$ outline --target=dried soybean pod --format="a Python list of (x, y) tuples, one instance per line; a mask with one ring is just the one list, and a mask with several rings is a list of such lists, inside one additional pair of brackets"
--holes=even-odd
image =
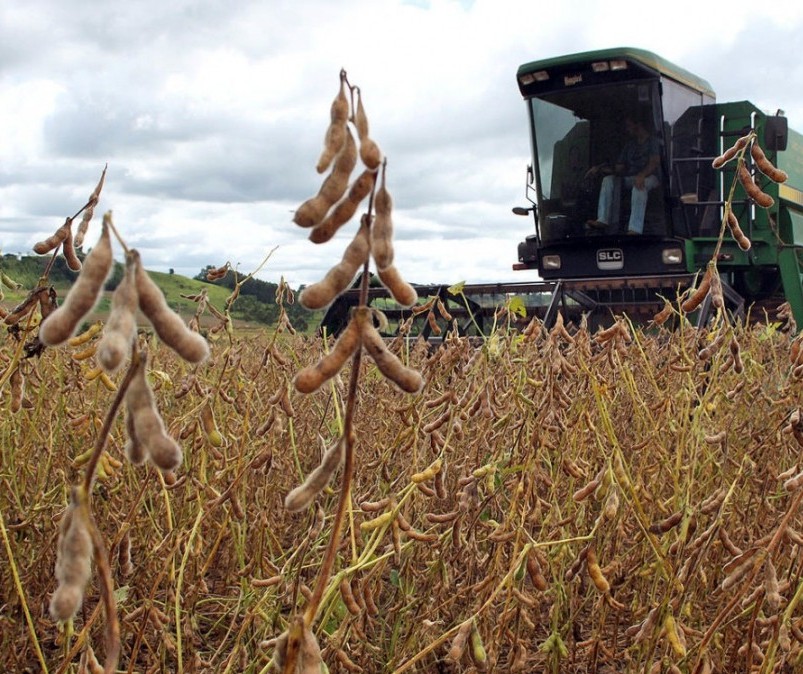
[(345, 129), (345, 142), (342, 150), (338, 155), (332, 171), (324, 181), (319, 190), (318, 194), (301, 204), (294, 215), (293, 222), (302, 227), (314, 227), (322, 221), (333, 204), (340, 200), (348, 188), (349, 177), (356, 164), (357, 156), (356, 144), (350, 131)]
[(404, 308), (408, 308), (414, 305), (418, 299), (417, 291), (402, 278), (395, 265), (391, 265), (384, 269), (378, 269), (377, 273), (381, 282), (391, 294), (396, 302)]
[(369, 125), (368, 120), (361, 97), (361, 91), (359, 87), (353, 87), (357, 95), (357, 101), (356, 108), (354, 112), (352, 120), (358, 132), (358, 137), (361, 141), (369, 136)]
[(375, 212), (376, 216), (371, 231), (371, 253), (375, 261), (378, 270), (385, 270), (393, 264), (394, 252), (393, 247), (392, 198), (385, 185), (385, 168), (383, 167), (381, 183), (374, 200)]
[(74, 239), (74, 247), (79, 248), (82, 246), (89, 224), (93, 216), (95, 207), (99, 200), (100, 194), (104, 184), (108, 165), (105, 165), (100, 178), (83, 211), (82, 218), (77, 229)]
[(789, 492), (793, 492), (799, 490), (803, 484), (803, 472), (801, 472), (796, 475), (786, 480), (783, 484), (784, 489)]
[(370, 193), (373, 188), (376, 177), (376, 171), (365, 169), (351, 186), (346, 196), (335, 204), (331, 211), (319, 223), (315, 225), (308, 238), (314, 243), (319, 244), (330, 240), (338, 230), (354, 216), (360, 204)]
[(131, 417), (136, 440), (142, 447), (152, 462), (163, 471), (175, 470), (181, 465), (183, 458), (182, 450), (176, 441), (167, 434), (161, 417), (156, 406), (153, 394), (145, 378), (146, 366), (146, 359), (143, 355), (137, 366), (126, 393), (126, 401), (128, 412)]
[(604, 471), (600, 471), (596, 476), (582, 487), (575, 491), (572, 496), (573, 501), (580, 503), (590, 496), (597, 488), (600, 485)]
[(744, 370), (744, 365), (741, 356), (741, 350), (740, 345), (736, 337), (732, 337), (730, 344), (730, 350), (734, 365), (734, 372), (738, 374), (742, 374)]
[(123, 277), (114, 292), (112, 297), (110, 314), (101, 339), (97, 348), (97, 356), (99, 364), (108, 372), (115, 372), (120, 366), (133, 347), (136, 336), (136, 314), (138, 306), (138, 297), (135, 280), (136, 271), (134, 261), (131, 255), (126, 255), (126, 263)]
[(126, 529), (123, 535), (118, 548), (118, 564), (121, 574), (125, 577), (132, 575), (134, 568), (132, 557), (132, 548), (131, 543), (130, 530)]
[(709, 292), (710, 292), (712, 306), (717, 309), (722, 309), (724, 306), (724, 295), (718, 270), (713, 270), (711, 277), (711, 284)]
[(306, 367), (297, 373), (293, 381), (296, 390), (302, 393), (311, 393), (316, 390), (338, 372), (346, 361), (360, 346), (361, 335), (359, 327), (353, 319), (338, 338), (329, 354), (324, 355), (314, 366)]
[(710, 290), (712, 273), (709, 266), (699, 285), (692, 295), (685, 300), (681, 305), (681, 310), (686, 313), (693, 311), (700, 305)]
[(653, 322), (657, 325), (663, 325), (671, 316), (673, 312), (673, 307), (668, 301), (664, 300), (664, 306), (659, 312), (655, 314), (653, 318)]
[(772, 181), (778, 183), (782, 183), (788, 181), (788, 174), (784, 171), (775, 167), (772, 163), (766, 156), (762, 148), (754, 141), (751, 147), (751, 155), (758, 169)]
[(727, 590), (741, 582), (746, 577), (748, 573), (759, 566), (763, 562), (766, 555), (766, 550), (757, 550), (754, 548), (744, 553), (724, 566), (723, 570), (728, 574), (721, 584), (722, 590)]
[(320, 195), (316, 195), (302, 203), (296, 211), (293, 218), (293, 222), (298, 225), (305, 228), (314, 227), (323, 221), (331, 205), (325, 198)]
[(439, 295), (436, 300), (436, 307), (442, 318), (447, 321), (453, 321), (453, 316), (447, 309), (445, 304)]
[(217, 268), (208, 269), (206, 275), (206, 279), (211, 282), (214, 281), (219, 280), (226, 276), (230, 267), (229, 262)]
[(649, 528), (649, 532), (656, 534), (662, 534), (667, 532), (678, 525), (682, 521), (683, 515), (683, 511), (678, 511), (662, 520), (652, 524)]
[(34, 244), (33, 249), (34, 252), (41, 255), (49, 252), (64, 242), (71, 233), (72, 218), (67, 218), (64, 224), (59, 227), (51, 236)]
[(91, 561), (93, 548), (86, 506), (81, 504), (76, 490), (74, 488), (71, 498), (71, 502), (61, 522), (57, 551), (55, 574), (59, 584), (50, 601), (50, 614), (56, 620), (65, 621), (73, 617), (82, 604), (84, 589), (91, 574)]
[(741, 250), (746, 251), (750, 249), (751, 245), (751, 241), (744, 233), (739, 224), (737, 217), (729, 209), (726, 222), (734, 239), (735, 239)]
[(340, 467), (345, 455), (345, 439), (342, 437), (325, 452), (320, 464), (311, 472), (302, 484), (291, 491), (286, 497), (284, 503), (286, 509), (291, 512), (296, 512), (308, 506), (322, 489), (328, 484), (334, 473)]
[(10, 386), (11, 394), (10, 411), (15, 414), (21, 410), (24, 393), (24, 377), (21, 371), (20, 365), (18, 364), (11, 373), (9, 382)]
[(326, 132), (323, 149), (316, 167), (317, 173), (323, 173), (329, 166), (334, 158), (343, 146), (349, 112), (349, 102), (346, 91), (345, 71), (340, 72), (340, 88), (330, 107), (330, 124)]
[(768, 208), (772, 207), (774, 203), (774, 199), (763, 191), (755, 182), (749, 171), (743, 163), (740, 163), (737, 172), (738, 179), (748, 196), (759, 206), (764, 208)]
[(320, 309), (330, 304), (350, 284), (360, 267), (365, 264), (368, 257), (370, 245), (368, 228), (362, 225), (351, 242), (347, 247), (340, 262), (329, 270), (322, 280), (303, 289), (299, 296), (299, 301), (304, 308), (311, 310)]
[(421, 374), (417, 371), (404, 365), (386, 346), (381, 336), (372, 323), (370, 308), (364, 307), (359, 307), (356, 312), (353, 319), (360, 327), (362, 343), (383, 375), (392, 381), (403, 391), (409, 393), (416, 393), (422, 389), (424, 382)]
[(355, 616), (359, 615), (361, 613), (361, 609), (356, 599), (350, 583), (346, 577), (344, 577), (339, 584), (340, 593), (344, 604), (350, 613)]
[(98, 299), (113, 262), (113, 256), (109, 229), (110, 215), (104, 216), (103, 228), (99, 240), (84, 260), (83, 269), (70, 289), (62, 305), (46, 318), (40, 326), (39, 338), (46, 346), (55, 346), (69, 339), (84, 316), (91, 311)]
[(721, 155), (715, 158), (712, 162), (712, 167), (716, 169), (721, 167), (726, 163), (735, 157), (740, 150), (745, 147), (746, 144), (753, 134), (748, 134), (742, 137), (741, 137), (729, 148)]
[(540, 563), (534, 550), (529, 551), (526, 561), (526, 569), (533, 586), (538, 590), (542, 592), (546, 590), (549, 584), (543, 574)]
[(146, 461), (148, 457), (145, 449), (137, 438), (132, 415), (129, 409), (125, 417), (126, 430), (128, 437), (125, 447), (125, 454), (129, 461), (134, 465), (141, 465)]
[(133, 258), (133, 263), (136, 271), (135, 276), (139, 307), (151, 323), (160, 339), (186, 361), (197, 364), (205, 360), (209, 354), (209, 347), (205, 339), (199, 334), (191, 330), (176, 313), (168, 307), (163, 293), (143, 268), (139, 254), (136, 250), (132, 250), (128, 252)]
[(321, 186), (319, 194), (326, 199), (330, 207), (342, 198), (349, 186), (349, 178), (357, 162), (357, 147), (351, 131), (347, 129), (346, 134), (345, 145), (336, 158), (334, 167)]
[(474, 620), (469, 620), (461, 624), (451, 644), (448, 654), (448, 659), (453, 663), (458, 663), (463, 656), (474, 624)]
[(371, 170), (376, 170), (382, 161), (382, 153), (376, 142), (369, 138), (367, 138), (360, 143), (360, 157), (364, 165)]
[(62, 243), (62, 251), (67, 265), (70, 270), (74, 272), (79, 272), (83, 266), (76, 254), (72, 231), (71, 227), (68, 227), (68, 232), (66, 237)]
[(608, 594), (610, 590), (610, 586), (601, 569), (598, 563), (594, 545), (589, 545), (585, 559), (589, 575), (597, 590), (603, 594)]
[(364, 165), (373, 171), (378, 168), (382, 160), (382, 154), (377, 144), (369, 136), (369, 128), (368, 119), (362, 101), (360, 89), (357, 89), (357, 103), (354, 115), (354, 124), (357, 129), (360, 142), (360, 157)]
[(781, 606), (782, 598), (779, 589), (779, 584), (775, 568), (771, 558), (766, 560), (764, 567), (765, 574), (764, 579), (765, 597), (768, 607), (773, 615), (777, 613)]
[(324, 147), (316, 165), (316, 171), (321, 174), (328, 169), (336, 155), (341, 151), (345, 143), (348, 130), (346, 125), (337, 124), (329, 126), (326, 132), (324, 140)]
[(35, 288), (29, 292), (25, 299), (17, 305), (9, 312), (5, 316), (4, 321), (6, 325), (13, 325), (19, 322), (25, 316), (31, 312), (37, 303), (41, 304), (41, 295), (45, 292), (45, 288)]

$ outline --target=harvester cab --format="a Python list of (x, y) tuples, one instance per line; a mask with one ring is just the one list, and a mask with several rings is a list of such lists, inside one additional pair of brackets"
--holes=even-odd
[(733, 210), (754, 246), (747, 252), (726, 236), (717, 260), (731, 310), (742, 311), (760, 301), (769, 309), (788, 299), (798, 323), (803, 325), (803, 298), (798, 251), (803, 239), (803, 193), (791, 185), (801, 186), (802, 136), (788, 129), (783, 115), (767, 115), (748, 102), (718, 104), (709, 83), (649, 52), (628, 47), (563, 56), (521, 65), (516, 76), (528, 108), (533, 158), (527, 173), (527, 196), (532, 206), (514, 208), (515, 214), (533, 214), (536, 231), (519, 244), (517, 269), (537, 271), (541, 279), (557, 283), (548, 318), (559, 309), (603, 313), (627, 312), (647, 318), (692, 283), (696, 272), (705, 266), (714, 253), (734, 174), (735, 162), (720, 171), (712, 168), (711, 161), (739, 138), (753, 130), (770, 160), (790, 173), (788, 184), (761, 186), (775, 199), (770, 209), (758, 208), (741, 188), (733, 194)]

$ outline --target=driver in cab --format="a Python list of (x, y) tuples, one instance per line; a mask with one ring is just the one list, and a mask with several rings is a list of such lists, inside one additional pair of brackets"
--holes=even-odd
[(627, 116), (625, 120), (625, 129), (628, 139), (621, 151), (614, 167), (604, 164), (592, 167), (586, 175), (590, 177), (604, 175), (601, 185), (596, 219), (586, 222), (591, 229), (608, 230), (610, 224), (619, 222), (618, 182), (631, 191), (631, 208), (627, 234), (636, 235), (643, 234), (648, 192), (659, 185), (658, 171), (660, 164), (659, 145), (657, 137), (649, 131), (644, 121), (633, 116)]

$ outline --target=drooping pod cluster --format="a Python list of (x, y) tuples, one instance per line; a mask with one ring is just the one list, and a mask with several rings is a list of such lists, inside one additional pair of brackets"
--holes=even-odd
[(355, 309), (351, 320), (336, 342), (331, 351), (320, 359), (315, 365), (309, 366), (298, 372), (293, 381), (296, 389), (302, 393), (312, 393), (338, 373), (345, 363), (359, 348), (364, 347), (385, 377), (393, 382), (403, 391), (409, 393), (416, 393), (423, 387), (423, 379), (417, 371), (404, 365), (387, 347), (373, 324), (373, 313), (370, 308), (362, 306)]
[[(104, 337), (98, 349), (101, 364), (106, 371), (115, 371), (132, 348), (136, 329), (136, 311), (138, 307), (152, 325), (160, 339), (187, 362), (198, 364), (209, 356), (208, 342), (199, 334), (192, 331), (174, 311), (170, 309), (161, 290), (145, 271), (138, 252), (132, 249), (127, 251), (124, 277), (113, 295), (111, 315), (104, 331)], [(81, 272), (65, 298), (64, 303), (49, 315), (41, 324), (39, 338), (46, 346), (57, 346), (70, 339), (80, 323), (96, 305), (113, 264), (113, 254), (111, 242), (111, 213), (104, 214), (102, 235), (85, 260)]]
[[(358, 148), (348, 124), (350, 103), (347, 91), (351, 91), (347, 81), (346, 72), (341, 69), (340, 78), (340, 87), (330, 109), (330, 122), (325, 135), (324, 146), (316, 166), (317, 173), (323, 173), (332, 165), (332, 169), (316, 195), (302, 203), (294, 215), (294, 222), (300, 226), (307, 228), (319, 226), (335, 204), (342, 200), (349, 186), (349, 179), (356, 165), (358, 157)], [(367, 191), (363, 188), (358, 191), (362, 194), (360, 200), (354, 199), (357, 195), (350, 192), (344, 199), (354, 202), (350, 214), (342, 213), (335, 224), (331, 218), (326, 227), (332, 233), (353, 215), (359, 202), (370, 192), (371, 184)]]
[[(374, 199), (369, 199), (368, 212), (360, 216), (358, 229), (337, 264), (329, 270), (322, 280), (307, 287), (299, 295), (299, 303), (307, 309), (321, 309), (329, 305), (347, 288), (362, 268), (361, 298), (348, 323), (330, 350), (316, 363), (297, 372), (292, 384), (299, 393), (312, 393), (338, 374), (349, 359), (354, 363), (345, 404), (344, 427), (340, 436), (323, 452), (319, 465), (312, 470), (302, 484), (290, 491), (283, 504), (291, 513), (307, 508), (329, 482), (341, 464), (345, 464), (337, 512), (314, 592), (304, 593), (308, 603), (303, 618), (299, 616), (277, 640), (273, 660), (274, 667), (281, 672), (318, 672), (322, 664), (320, 651), (309, 628), (320, 606), (338, 549), (353, 472), (354, 422), (362, 349), (371, 357), (382, 375), (404, 392), (413, 393), (420, 391), (424, 383), (420, 373), (406, 366), (386, 345), (374, 324), (374, 311), (366, 304), (369, 258), (374, 255), (380, 276), (398, 302), (409, 307), (417, 301), (416, 291), (403, 280), (393, 264), (391, 213), (392, 201), (385, 185), (385, 170), (383, 166), (382, 185), (376, 203), (376, 219), (372, 214)], [(351, 120), (357, 132), (359, 151), (349, 126), (347, 85), (353, 96), (354, 89), (347, 83), (345, 70), (340, 72), (340, 91), (331, 106), (331, 120), (317, 169), (320, 174), (333, 162), (333, 169), (315, 196), (301, 204), (293, 219), (297, 225), (311, 229), (310, 240), (317, 244), (327, 241), (355, 215), (362, 201), (373, 193), (382, 156), (378, 146), (369, 136), (367, 117), (358, 91), (357, 108)], [(359, 525), (362, 532), (385, 526), (392, 527), (395, 558), (401, 557), (401, 524), (395, 523), (397, 511), (395, 507), (379, 517)], [(339, 579), (340, 591), (348, 610), (355, 615), (364, 609), (354, 596), (351, 580)], [(349, 671), (359, 670), (342, 649), (334, 648), (338, 662)], [(366, 168), (349, 187), (349, 179), (359, 157)], [(360, 593), (367, 611), (369, 599)], [(380, 611), (371, 601), (374, 615)]]
[(788, 173), (778, 168), (769, 160), (757, 141), (756, 134), (752, 132), (737, 139), (735, 143), (722, 154), (714, 159), (712, 163), (713, 168), (719, 169), (735, 158), (739, 163), (737, 170), (738, 177), (748, 194), (762, 207), (769, 208), (774, 204), (773, 200), (756, 185), (750, 172), (745, 166), (744, 157), (748, 150), (755, 166), (761, 173), (775, 183), (784, 183), (788, 178)]
[(40, 256), (55, 250), (60, 246), (68, 267), (71, 271), (78, 272), (82, 269), (82, 264), (76, 253), (76, 249), (81, 247), (89, 225), (94, 213), (94, 209), (98, 202), (105, 178), (107, 168), (105, 166), (98, 183), (84, 207), (79, 212), (83, 217), (74, 236), (72, 229), (73, 220), (77, 215), (66, 218), (65, 222), (49, 237), (34, 244), (33, 251)]
[[(317, 195), (307, 200), (296, 210), (293, 220), (299, 226), (312, 229), (309, 238), (315, 243), (323, 243), (331, 239), (337, 231), (355, 215), (360, 204), (375, 188), (378, 169), (382, 166), (381, 185), (374, 198), (375, 218), (367, 214), (361, 218), (360, 227), (340, 262), (328, 272), (323, 280), (308, 287), (301, 294), (299, 300), (304, 307), (313, 310), (321, 309), (331, 303), (351, 282), (370, 256), (374, 258), (380, 280), (399, 304), (405, 308), (414, 305), (418, 299), (414, 288), (405, 282), (393, 264), (392, 223), (392, 199), (386, 185), (386, 164), (377, 143), (370, 138), (368, 122), (359, 88), (348, 85), (345, 71), (341, 71), (341, 86), (331, 106), (331, 120), (325, 136), (325, 145), (317, 167), (318, 172), (324, 172), (333, 161), (334, 166), (322, 185)], [(357, 154), (366, 168), (349, 187), (348, 181), (357, 161)], [(353, 115), (349, 119), (349, 99), (345, 92), (347, 88), (358, 96)], [(350, 119), (356, 129), (359, 146), (358, 150), (348, 123)]]
[(756, 183), (753, 176), (742, 162), (737, 169), (737, 174), (739, 181), (747, 194), (757, 205), (763, 208), (771, 208), (774, 204), (774, 199), (762, 190), (760, 186)]

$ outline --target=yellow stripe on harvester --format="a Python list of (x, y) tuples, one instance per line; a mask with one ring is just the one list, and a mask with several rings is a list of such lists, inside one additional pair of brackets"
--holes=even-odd
[(789, 186), (785, 184), (779, 184), (779, 198), (792, 202), (800, 206), (803, 206), (803, 191)]

